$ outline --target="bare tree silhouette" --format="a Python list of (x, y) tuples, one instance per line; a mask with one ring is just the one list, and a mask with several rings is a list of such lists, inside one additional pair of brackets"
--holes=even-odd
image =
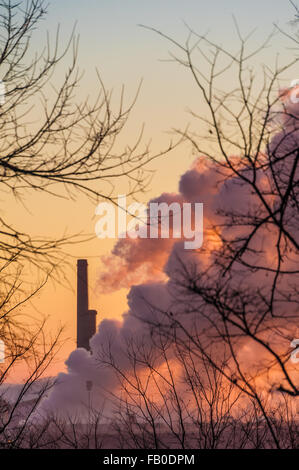
[[(125, 106), (123, 89), (118, 105), (112, 106), (112, 93), (107, 91), (98, 72), (98, 89), (94, 90), (95, 98), (78, 101), (77, 90), (80, 84), (81, 75), (78, 69), (78, 39), (73, 31), (65, 48), (61, 48), (59, 27), (52, 45), (49, 35), (44, 48), (39, 53), (33, 50), (35, 30), (46, 16), (46, 3), (42, 0), (25, 2), (3, 1), (0, 5), (0, 66), (2, 82), (5, 86), (5, 100), (0, 109), (0, 129), (1, 151), (0, 168), (2, 189), (22, 200), (23, 191), (46, 192), (51, 196), (62, 196), (61, 191), (63, 187), (68, 197), (75, 198), (80, 193), (95, 199), (102, 198), (113, 200), (114, 184), (123, 176), (129, 184), (127, 193), (132, 195), (144, 190), (149, 181), (150, 174), (144, 166), (159, 155), (151, 155), (147, 146), (141, 150), (142, 131), (135, 143), (117, 151), (119, 137), (125, 127), (136, 98), (129, 106)], [(1, 216), (1, 260), (29, 260), (40, 268), (57, 265), (58, 249), (68, 241), (63, 237), (59, 240), (33, 239), (30, 235), (15, 228)], [(171, 143), (169, 148), (159, 154), (163, 156), (171, 147)], [(65, 67), (64, 76), (60, 68)]]
[[(78, 90), (82, 76), (78, 68), (78, 38), (73, 30), (66, 45), (62, 47), (59, 27), (53, 41), (48, 34), (43, 49), (35, 50), (37, 30), (47, 15), (47, 3), (43, 0), (16, 1), (6, 0), (0, 2), (0, 61), (1, 83), (0, 124), (0, 187), (6, 200), (13, 198), (22, 203), (25, 193), (47, 193), (50, 198), (63, 197), (74, 199), (80, 194), (95, 200), (102, 198), (114, 202), (114, 186), (123, 176), (128, 184), (128, 195), (134, 195), (146, 188), (151, 176), (150, 168), (146, 165), (172, 148), (172, 144), (159, 154), (151, 154), (148, 146), (142, 144), (142, 129), (135, 142), (120, 149), (119, 139), (124, 130), (138, 94), (129, 105), (125, 104), (125, 94), (122, 88), (119, 102), (115, 104), (113, 94), (105, 88), (99, 73), (97, 73), (98, 85), (92, 98), (78, 99)], [(45, 332), (46, 323), (44, 319), (33, 321), (21, 313), (21, 309), (44, 285), (49, 277), (60, 272), (61, 263), (65, 260), (64, 247), (87, 238), (78, 235), (58, 238), (36, 237), (19, 227), (15, 227), (2, 213), (0, 220), (0, 338), (5, 344), (5, 363), (0, 365), (1, 404), (0, 439), (1, 445), (19, 446), (28, 430), (29, 418), (42, 398), (53, 384), (51, 380), (42, 383), (41, 379), (54, 357), (60, 343), (61, 329), (51, 338)], [(21, 363), (28, 367), (28, 376), (12, 403), (6, 400), (7, 390), (4, 386), (15, 366)], [(28, 405), (27, 398), (38, 384), (38, 391), (34, 393), (35, 399)], [(42, 280), (34, 281), (34, 273), (42, 273)], [(19, 425), (21, 408), (23, 424)], [(13, 438), (9, 436), (17, 425)]]
[(214, 366), (206, 352), (202, 353), (194, 346), (193, 342), (181, 341), (174, 342), (172, 337), (161, 334), (154, 327), (153, 342), (138, 340), (133, 337), (129, 339), (123, 353), (128, 359), (130, 367), (124, 370), (108, 347), (99, 358), (101, 363), (113, 368), (119, 382), (119, 386), (112, 396), (115, 406), (115, 413), (111, 421), (111, 429), (114, 429), (117, 448), (152, 449), (243, 449), (273, 448), (272, 432), (265, 419), (266, 415), (279, 439), (279, 447), (295, 449), (298, 445), (298, 438), (296, 414), (288, 397), (284, 397), (282, 402), (273, 407), (266, 396), (260, 398), (261, 404), (254, 398), (244, 400), (244, 393), (236, 383), (225, 376), (221, 371), (229, 368), (229, 356), (225, 357)]
[[(116, 407), (113, 425), (119, 440), (118, 447), (143, 448), (294, 448), (298, 447), (298, 418), (295, 407), (298, 399), (298, 369), (290, 360), (290, 344), (298, 326), (298, 235), (299, 231), (298, 196), (299, 118), (298, 105), (290, 100), (290, 90), (281, 88), (281, 81), (299, 61), (296, 57), (288, 63), (270, 68), (265, 64), (257, 74), (254, 68), (258, 54), (263, 52), (272, 36), (254, 50), (248, 49), (249, 37), (243, 38), (236, 24), (240, 47), (237, 52), (228, 50), (190, 29), (186, 43), (182, 44), (154, 29), (178, 51), (170, 57), (190, 72), (205, 106), (201, 113), (192, 111), (192, 115), (200, 124), (200, 132), (178, 131), (179, 135), (190, 142), (196, 155), (204, 155), (217, 174), (217, 187), (227, 204), (218, 206), (206, 229), (215, 236), (217, 246), (207, 243), (192, 257), (186, 259), (179, 249), (172, 252), (175, 267), (167, 285), (173, 301), (168, 310), (159, 309), (159, 305), (150, 304), (153, 314), (149, 319), (140, 314), (140, 321), (147, 323), (146, 338), (128, 338), (123, 355), (129, 365), (125, 370), (109, 348), (98, 357), (100, 363), (113, 369), (119, 381), (119, 387), (112, 396)], [(34, 175), (41, 184), (42, 190), (49, 191), (54, 182), (62, 182), (73, 191), (76, 187), (91, 196), (100, 196), (98, 192), (83, 183), (85, 173), (97, 175), (99, 154), (93, 127), (83, 147), (88, 149), (92, 140), (94, 150), (88, 163), (87, 152), (62, 153), (72, 158), (66, 166), (60, 162), (61, 153), (55, 153), (43, 177), (39, 160), (33, 161), (33, 173), (28, 176), (11, 169), (14, 182), (30, 184)], [(30, 439), (20, 445), (35, 447), (85, 447), (103, 445), (90, 437), (90, 430), (98, 435), (99, 411), (89, 429), (81, 428), (75, 417), (70, 422), (54, 419), (35, 429), (31, 428)], [(64, 119), (55, 130), (64, 147), (69, 128)], [(6, 422), (10, 415), (10, 407), (4, 397), (0, 403)], [(41, 141), (52, 144), (47, 125)], [(104, 109), (108, 116), (107, 94), (104, 90)], [(34, 145), (28, 147), (28, 154), (32, 156)], [(108, 144), (107, 158), (113, 155)], [(4, 431), (9, 432), (8, 425), (2, 424)], [(14, 433), (12, 446), (18, 443)], [(10, 433), (4, 442), (12, 441)], [(75, 173), (69, 178), (69, 168)], [(225, 83), (232, 87), (223, 89)], [(201, 256), (206, 263), (200, 264)]]
[[(240, 47), (237, 52), (228, 50), (190, 29), (186, 43), (182, 44), (157, 30), (147, 27), (169, 42), (178, 53), (171, 52), (171, 59), (189, 71), (205, 106), (200, 113), (190, 111), (200, 125), (199, 131), (178, 132), (191, 143), (196, 155), (204, 155), (217, 174), (218, 185), (224, 202), (215, 208), (215, 217), (207, 222), (207, 228), (217, 241), (217, 245), (206, 243), (192, 261), (178, 250), (172, 254), (176, 267), (170, 278), (169, 290), (173, 298), (173, 306), (167, 311), (161, 311), (157, 305), (151, 305), (152, 310), (158, 313), (147, 322), (151, 327), (188, 354), (204, 360), (215, 373), (219, 373), (257, 408), (267, 428), (268, 446), (283, 447), (298, 439), (298, 433), (287, 444), (278, 428), (275, 408), (280, 409), (280, 420), (286, 419), (299, 393), (298, 371), (290, 359), (290, 345), (298, 327), (298, 243), (299, 223), (298, 202), (299, 120), (298, 105), (292, 101), (289, 89), (281, 90), (281, 81), (298, 61), (297, 57), (281, 66), (277, 61), (273, 70), (264, 64), (258, 74), (255, 70), (253, 62), (269, 43), (271, 36), (255, 50), (249, 48), (249, 37), (243, 38), (236, 24)], [(241, 354), (247, 347), (248, 352), (245, 358)], [(223, 357), (227, 358), (227, 366), (223, 367)], [(227, 89), (222, 88), (224, 83), (229, 83)], [(230, 81), (225, 80), (229, 71)], [(201, 264), (201, 257), (207, 261)]]

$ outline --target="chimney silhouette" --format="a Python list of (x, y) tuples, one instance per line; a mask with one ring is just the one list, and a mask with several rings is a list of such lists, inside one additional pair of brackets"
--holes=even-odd
[(88, 310), (88, 264), (86, 259), (78, 259), (77, 262), (77, 348), (85, 348), (86, 350), (90, 350), (89, 341), (91, 337), (95, 334), (96, 330), (96, 318), (97, 312), (94, 310)]

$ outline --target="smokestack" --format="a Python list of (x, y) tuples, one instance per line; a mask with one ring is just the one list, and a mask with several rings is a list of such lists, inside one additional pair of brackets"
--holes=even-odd
[(96, 330), (96, 316), (97, 312), (94, 310), (88, 310), (88, 265), (86, 259), (78, 259), (77, 262), (77, 348), (85, 348), (86, 350), (90, 350), (89, 341), (91, 337), (95, 334)]

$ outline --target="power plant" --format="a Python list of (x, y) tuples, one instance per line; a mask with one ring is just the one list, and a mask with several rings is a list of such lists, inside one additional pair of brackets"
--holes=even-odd
[(86, 259), (78, 259), (77, 262), (77, 348), (85, 348), (86, 350), (90, 350), (89, 341), (92, 336), (96, 333), (96, 318), (97, 312), (94, 310), (89, 310), (88, 303), (88, 264)]

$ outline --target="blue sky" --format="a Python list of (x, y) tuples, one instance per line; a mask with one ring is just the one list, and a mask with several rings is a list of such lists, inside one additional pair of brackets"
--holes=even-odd
[[(170, 95), (166, 93), (170, 81), (178, 85), (183, 80), (179, 72), (174, 74), (172, 67), (158, 61), (166, 58), (169, 47), (160, 37), (139, 27), (140, 23), (154, 27), (182, 41), (186, 38), (187, 32), (183, 22), (186, 22), (199, 33), (209, 32), (211, 38), (226, 47), (234, 48), (238, 42), (233, 23), (232, 14), (236, 17), (241, 30), (245, 34), (256, 28), (255, 39), (260, 42), (272, 29), (275, 22), (286, 28), (290, 28), (288, 23), (292, 17), (293, 10), (288, 0), (212, 0), (208, 1), (202, 0), (91, 0), (50, 0), (48, 17), (44, 24), (45, 28), (53, 32), (57, 23), (61, 24), (62, 36), (67, 37), (76, 21), (77, 31), (80, 35), (80, 65), (90, 78), (94, 71), (97, 66), (109, 88), (125, 84), (132, 94), (140, 79), (144, 79), (145, 93), (151, 98), (157, 94), (162, 87), (162, 95), (167, 98), (166, 103), (171, 105), (171, 94), (173, 90), (170, 84)], [(277, 37), (272, 40), (272, 50), (268, 53), (272, 55), (282, 47), (282, 37)]]

